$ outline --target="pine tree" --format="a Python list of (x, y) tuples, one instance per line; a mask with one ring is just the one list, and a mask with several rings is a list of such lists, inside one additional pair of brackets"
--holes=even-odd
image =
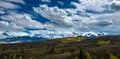
[(22, 55), (21, 57), (20, 55), (19, 59), (23, 59)]
[(2, 51), (5, 51), (5, 48), (2, 48)]
[(92, 59), (92, 58), (89, 52), (84, 53), (86, 54), (86, 58), (88, 59)]
[(112, 54), (110, 54), (110, 59), (120, 59), (118, 57)]
[(24, 48), (22, 46), (21, 48), (21, 53), (25, 52), (24, 51)]
[(54, 52), (54, 47), (50, 47), (48, 51), (48, 54), (53, 54)]
[(33, 59), (31, 56), (29, 59)]
[(5, 55), (4, 59), (8, 59), (7, 55), (6, 57)]
[(80, 49), (79, 54), (79, 59), (85, 59), (85, 56), (82, 49)]
[(13, 59), (16, 59), (16, 52), (13, 56)]
[(9, 57), (9, 59), (12, 59), (12, 54), (10, 54)]
[(79, 59), (79, 57), (77, 56), (75, 56), (74, 59)]

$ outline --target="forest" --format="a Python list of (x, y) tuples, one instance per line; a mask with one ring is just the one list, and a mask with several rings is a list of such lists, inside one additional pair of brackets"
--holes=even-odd
[(79, 36), (75, 37), (59, 38), (48, 40), (46, 40), (38, 42), (19, 43), (9, 44), (11, 43), (7, 44), (0, 44), (0, 59), (120, 59), (120, 36), (118, 35), (114, 36), (103, 36), (92, 38), (85, 37)]

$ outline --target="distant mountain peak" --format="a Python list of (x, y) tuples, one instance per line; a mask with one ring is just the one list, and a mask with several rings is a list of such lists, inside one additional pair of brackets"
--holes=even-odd
[[(50, 39), (59, 38), (71, 37), (80, 36), (90, 37), (93, 38), (97, 36), (103, 36), (110, 35), (108, 33), (104, 32), (73, 32), (64, 34), (62, 33), (57, 33), (55, 32), (51, 34), (52, 33), (47, 33), (43, 34), (41, 33), (31, 34), (26, 36), (22, 36), (18, 35), (20, 36), (15, 35), (17, 36), (11, 35), (9, 33), (5, 32), (1, 34), (0, 33), (0, 38), (2, 41), (6, 41), (6, 39), (10, 41), (16, 40), (16, 38), (21, 40), (18, 41), (25, 41), (30, 39), (31, 41), (35, 41), (35, 39), (36, 39), (40, 40), (38, 39), (44, 39), (44, 38), (48, 40)], [(27, 37), (27, 38), (26, 39), (26, 37)], [(34, 38), (34, 39), (33, 40), (33, 38)], [(36, 40), (36, 41), (37, 41), (38, 40)]]
[(9, 34), (5, 32), (3, 33), (2, 34), (2, 35), (7, 36), (9, 36)]
[(108, 33), (104, 32), (85, 32), (80, 35), (82, 36), (92, 37), (101, 36), (105, 36), (110, 35)]

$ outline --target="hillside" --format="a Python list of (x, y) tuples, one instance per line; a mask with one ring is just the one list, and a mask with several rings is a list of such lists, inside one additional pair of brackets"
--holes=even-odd
[(78, 37), (59, 38), (57, 38), (53, 40), (49, 40), (37, 42), (25, 43), (6, 44), (0, 44), (0, 59), (120, 59), (120, 36), (107, 36), (92, 38), (78, 36)]

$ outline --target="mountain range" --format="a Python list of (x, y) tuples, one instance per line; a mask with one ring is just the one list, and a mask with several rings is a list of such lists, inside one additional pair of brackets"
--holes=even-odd
[(18, 43), (31, 42), (35, 42), (39, 41), (52, 39), (59, 38), (73, 37), (76, 36), (83, 36), (93, 38), (97, 36), (105, 36), (110, 35), (110, 34), (103, 32), (85, 32), (79, 33), (73, 32), (72, 34), (68, 35), (64, 36), (66, 35), (59, 34), (59, 35), (54, 33), (50, 33), (45, 35), (41, 34), (34, 34), (23, 36), (18, 36), (20, 35), (16, 36), (10, 35), (9, 33), (5, 32), (1, 34), (0, 37), (0, 42), (4, 43), (2, 42), (7, 43)]

